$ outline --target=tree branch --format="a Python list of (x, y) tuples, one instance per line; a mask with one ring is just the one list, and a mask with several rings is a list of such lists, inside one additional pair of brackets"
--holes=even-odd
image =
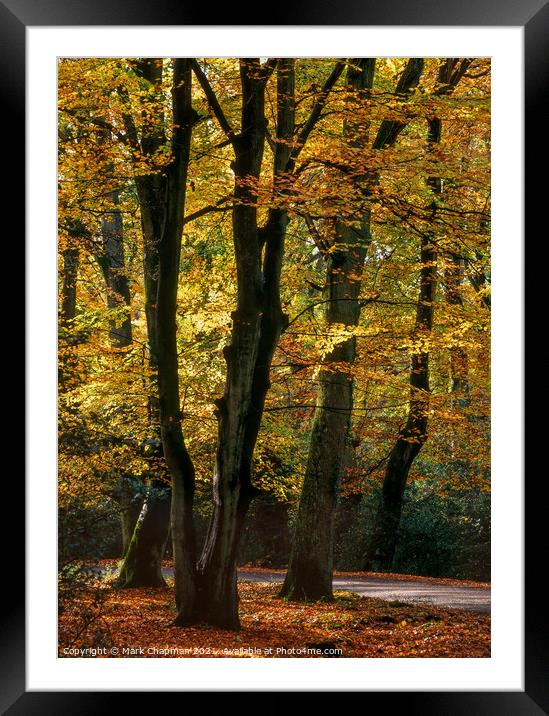
[(224, 197), (217, 201), (215, 205), (207, 205), (196, 211), (185, 216), (183, 220), (183, 226), (209, 213), (214, 212), (221, 212), (226, 211), (231, 207), (223, 206), (221, 205), (228, 201), (228, 197)]
[[(423, 70), (424, 60), (420, 58), (410, 58), (397, 84), (395, 91), (395, 95), (400, 96), (405, 96), (409, 94), (413, 88), (417, 86)], [(407, 122), (395, 120), (383, 120), (380, 126), (373, 144), (373, 149), (381, 149), (389, 147), (393, 145), (403, 128), (406, 126)]]
[(265, 61), (261, 67), (263, 74), (262, 78), (267, 81), (273, 72), (276, 68), (279, 60), (278, 58), (270, 58)]
[(220, 105), (216, 95), (208, 80), (206, 75), (200, 66), (197, 60), (193, 59), (191, 62), (192, 69), (206, 97), (208, 104), (216, 117), (220, 126), (232, 144), (236, 136), (233, 129), (227, 119)]
[[(332, 303), (336, 301), (355, 301), (358, 299), (350, 298), (340, 298), (336, 299), (326, 299), (315, 302), (311, 304), (304, 309), (300, 312), (288, 323), (283, 332), (284, 332), (303, 315), (307, 312), (320, 305), (328, 303)], [(378, 300), (378, 295), (366, 299), (358, 300), (359, 306), (364, 306), (369, 304)]]
[(331, 90), (338, 80), (344, 69), (345, 63), (342, 61), (337, 62), (316, 99), (314, 103), (309, 116), (300, 131), (297, 137), (295, 146), (290, 155), (289, 163), (294, 164), (303, 147), (320, 116), (321, 112), (325, 105), (329, 94)]

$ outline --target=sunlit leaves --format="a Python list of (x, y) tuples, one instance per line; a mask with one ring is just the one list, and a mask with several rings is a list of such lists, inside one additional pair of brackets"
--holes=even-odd
[[(348, 473), (356, 474), (356, 489), (365, 490), (382, 475), (382, 460), (404, 420), (408, 404), (410, 355), (429, 351), (431, 362), (430, 434), (416, 478), (445, 466), (448, 487), (469, 482), (484, 489), (487, 483), (489, 394), (490, 164), (490, 63), (476, 58), (451, 97), (437, 95), (437, 58), (427, 58), (419, 87), (404, 100), (393, 92), (407, 58), (378, 58), (373, 91), (361, 97), (350, 96), (343, 77), (336, 83), (293, 171), (273, 184), (272, 159), (276, 120), (276, 89), (274, 74), (265, 88), (269, 136), (261, 176), (251, 185), (261, 224), (273, 206), (290, 211), (283, 270), (282, 305), (292, 320), (274, 356), (270, 388), (254, 466), (254, 479), (262, 489), (295, 501), (302, 480), (317, 372), (342, 369), (327, 357), (336, 346), (355, 340), (358, 358), (348, 372), (354, 379), (353, 437), (356, 444)], [(69, 496), (79, 491), (99, 500), (115, 476), (126, 470), (139, 475), (144, 468), (136, 447), (150, 432), (147, 415), (151, 375), (148, 355), (143, 276), (143, 238), (135, 180), (151, 173), (161, 174), (171, 158), (170, 60), (163, 60), (163, 82), (156, 87), (141, 77), (132, 58), (64, 58), (59, 63), (59, 251), (75, 244), (80, 248), (76, 317), (60, 330), (60, 360), (72, 377), (67, 382), (61, 417), (73, 431), (85, 424), (90, 451), (84, 456), (61, 450), (60, 472)], [(231, 217), (234, 152), (197, 82), (193, 83), (193, 104), (199, 119), (194, 129), (187, 192), (187, 215), (200, 214), (185, 225), (181, 251), (177, 319), (181, 406), (188, 445), (196, 466), (199, 485), (207, 492), (213, 469), (217, 428), (214, 401), (222, 393), (226, 366), (222, 351), (229, 334), (236, 290)], [(359, 326), (326, 325), (324, 314), (326, 260), (341, 248), (334, 244), (336, 220), (353, 227), (365, 211), (372, 211), (372, 239), (363, 273), (350, 276), (361, 284), (362, 311)], [(116, 189), (124, 227), (125, 267), (131, 291), (132, 346), (122, 350), (111, 346), (108, 326), (122, 322), (126, 308), (110, 306), (97, 257), (101, 247), (100, 222), (114, 208), (112, 194)], [(428, 232), (439, 252), (434, 328), (430, 335), (414, 334), (420, 265), (418, 245)], [(198, 58), (231, 127), (240, 132), (240, 78), (237, 58)], [(336, 60), (303, 58), (296, 61), (296, 123), (301, 128)], [(359, 140), (366, 135), (372, 140), (382, 120), (407, 122), (394, 146), (380, 151)], [(469, 395), (451, 394), (451, 351), (466, 351)], [(459, 304), (445, 301), (445, 278), (452, 255), (464, 262)], [(437, 116), (445, 128), (436, 149), (426, 143), (427, 121)], [(102, 445), (96, 424), (124, 442), (122, 446)], [(147, 132), (159, 138), (154, 151), (146, 152), (141, 139)], [(429, 178), (441, 177), (444, 192), (434, 200)], [(342, 126), (348, 127), (347, 141), (342, 141)], [(454, 466), (469, 464), (468, 474)]]

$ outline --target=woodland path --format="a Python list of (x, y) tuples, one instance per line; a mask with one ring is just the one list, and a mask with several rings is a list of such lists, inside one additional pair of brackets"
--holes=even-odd
[[(426, 603), (434, 606), (461, 609), (486, 614), (491, 614), (491, 590), (489, 586), (446, 583), (442, 580), (404, 576), (396, 578), (390, 574), (386, 576), (378, 574), (374, 576), (362, 573), (335, 574), (333, 581), (334, 590), (350, 591), (365, 597), (377, 598), (386, 601), (398, 601), (410, 603)], [(256, 571), (252, 568), (241, 568), (238, 573), (238, 581), (281, 583), (284, 578), (285, 571), (261, 569)], [(173, 568), (166, 566), (163, 570), (164, 575), (173, 577)], [(101, 571), (112, 571), (112, 568), (102, 567)]]
[[(491, 610), (491, 587), (457, 585), (440, 583), (426, 580), (416, 580), (412, 578), (396, 579), (389, 576), (370, 576), (357, 573), (353, 575), (334, 576), (333, 583), (334, 590), (343, 590), (353, 592), (365, 597), (371, 597), (389, 601), (398, 601), (415, 603), (424, 602), (435, 606), (469, 610), (481, 613), (490, 614)], [(257, 572), (247, 569), (239, 571), (239, 581), (268, 582), (278, 583), (283, 581), (284, 572), (265, 571)]]

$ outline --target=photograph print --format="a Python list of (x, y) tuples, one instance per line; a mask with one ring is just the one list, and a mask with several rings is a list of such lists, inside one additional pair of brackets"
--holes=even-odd
[(490, 658), (490, 412), (491, 60), (485, 57), (260, 57), (60, 57), (58, 63), (58, 652), (60, 658)]

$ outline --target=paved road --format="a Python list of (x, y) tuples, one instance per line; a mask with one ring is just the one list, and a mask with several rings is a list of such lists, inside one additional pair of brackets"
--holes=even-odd
[[(356, 574), (352, 576), (335, 576), (333, 582), (334, 589), (354, 592), (362, 596), (373, 597), (388, 601), (399, 601), (411, 603), (427, 603), (435, 606), (462, 609), (487, 614), (491, 614), (491, 591), (489, 587), (464, 586), (455, 586), (416, 580), (399, 580), (388, 577), (375, 577)], [(282, 572), (255, 572), (251, 570), (239, 570), (239, 581), (282, 583), (284, 576)], [(173, 576), (173, 568), (167, 567), (162, 569), (165, 576)], [(99, 571), (112, 571), (111, 569), (99, 568)]]
[[(418, 581), (398, 580), (390, 578), (356, 575), (352, 577), (335, 576), (333, 582), (334, 589), (354, 592), (367, 597), (373, 597), (390, 601), (396, 600), (415, 603), (421, 602), (431, 604), (435, 606), (462, 609), (488, 614), (491, 610), (491, 592), (490, 588), (467, 586), (456, 586)], [(239, 573), (239, 581), (271, 582), (276, 583), (283, 580), (283, 574), (272, 572), (255, 572), (246, 570)]]

